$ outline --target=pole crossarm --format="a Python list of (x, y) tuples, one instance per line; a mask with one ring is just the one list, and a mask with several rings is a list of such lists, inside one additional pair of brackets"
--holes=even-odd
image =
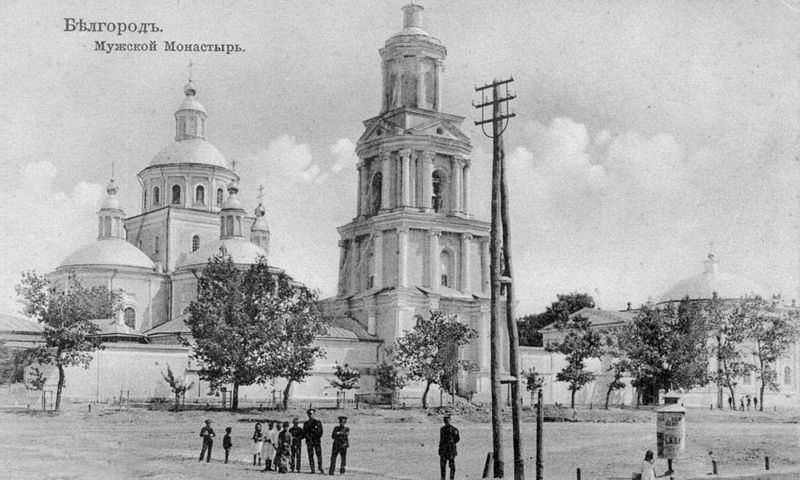
[(497, 98), (493, 100), (486, 101), (482, 103), (478, 104), (472, 103), (473, 107), (477, 108), (481, 108), (487, 106), (515, 99), (518, 96), (512, 94), (505, 97)]
[(495, 118), (487, 119), (480, 121), (475, 121), (475, 125), (482, 125), (488, 123), (492, 123), (497, 121), (501, 121), (507, 119), (512, 118), (516, 116), (516, 114), (512, 113), (508, 114), (507, 114), (499, 116)]
[(495, 80), (492, 82), (480, 87), (475, 87), (475, 91), (480, 91), (497, 86), (513, 82), (514, 80), (512, 76), (509, 76), (509, 78), (505, 80)]

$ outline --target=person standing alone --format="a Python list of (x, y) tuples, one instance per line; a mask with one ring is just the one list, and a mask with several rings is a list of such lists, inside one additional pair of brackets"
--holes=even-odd
[(315, 473), (315, 461), (314, 456), (316, 453), (316, 462), (320, 473), (324, 475), (321, 456), (321, 440), (323, 433), (323, 427), (321, 422), (314, 418), (315, 409), (311, 408), (307, 410), (308, 420), (304, 423), (303, 430), (303, 434), (305, 438), (310, 465), (311, 473)]
[(347, 420), (347, 416), (338, 416), (339, 425), (334, 428), (332, 434), (333, 441), (329, 471), (329, 475), (334, 475), (337, 456), (341, 456), (340, 474), (345, 474), (347, 450), (349, 446), (349, 427), (344, 426)]
[(438, 452), (440, 457), (440, 472), (441, 480), (445, 480), (447, 465), (449, 462), (450, 474), (450, 480), (454, 480), (455, 476), (455, 458), (457, 455), (457, 444), (460, 438), (458, 429), (450, 424), (451, 420), (451, 416), (447, 414), (443, 418), (444, 424), (440, 430), (440, 436)]
[(206, 463), (210, 462), (210, 458), (213, 445), (213, 438), (215, 434), (211, 426), (212, 421), (208, 418), (205, 422), (205, 426), (200, 430), (200, 436), (203, 440), (199, 461), (202, 461), (204, 454), (206, 457)]

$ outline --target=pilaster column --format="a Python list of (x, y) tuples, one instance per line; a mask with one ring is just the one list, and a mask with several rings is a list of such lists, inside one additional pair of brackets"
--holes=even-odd
[(381, 112), (386, 112), (388, 105), (387, 101), (389, 96), (388, 92), (389, 90), (387, 65), (385, 61), (382, 61), (381, 65), (382, 77), (382, 87), (381, 94), (382, 92), (381, 101)]
[(427, 108), (425, 104), (426, 99), (425, 92), (425, 77), (421, 62), (420, 64), (418, 62), (417, 67), (416, 76), (417, 74), (416, 83), (416, 102), (418, 108)]
[(383, 234), (380, 230), (374, 234), (373, 248), (374, 262), (374, 281), (373, 285), (377, 290), (382, 288), (383, 273), (382, 271), (383, 249), (382, 240)]
[(439, 252), (439, 240), (441, 236), (441, 231), (435, 230), (431, 230), (429, 233), (429, 252), (430, 288), (434, 291), (439, 291), (440, 281), (440, 274), (439, 269), (440, 265)]
[(432, 190), (432, 176), (434, 153), (430, 151), (424, 151), (422, 154), (422, 206), (427, 212), (431, 211), (432, 205), (431, 206)]
[(470, 163), (465, 162), (463, 169), (463, 184), (462, 182), (463, 196), (462, 210), (465, 215), (469, 214), (470, 206)]
[(398, 287), (407, 287), (408, 285), (407, 271), (408, 267), (408, 227), (400, 227), (397, 229), (398, 235), (398, 248), (399, 252), (398, 257)]
[(453, 212), (462, 212), (462, 182), (463, 178), (462, 167), (462, 160), (458, 157), (454, 157), (452, 163), (453, 170), (452, 175), (452, 182), (453, 186), (452, 190), (453, 208), (452, 207)]
[(345, 280), (347, 276), (345, 275), (346, 265), (347, 245), (347, 241), (343, 239), (339, 239), (338, 244), (340, 251), (339, 271), (338, 280), (338, 295), (343, 297), (346, 293), (346, 289)]
[(443, 72), (443, 62), (440, 60), (436, 60), (434, 64), (435, 68), (434, 81), (436, 90), (435, 95), (434, 106), (434, 110), (438, 111), (442, 111), (442, 101), (441, 97), (442, 91), (441, 84), (442, 86), (442, 81), (441, 77)]
[(401, 206), (405, 207), (410, 205), (410, 156), (411, 152), (407, 149), (404, 149), (399, 152), (401, 158), (402, 166), (401, 164), (402, 174), (401, 185), (402, 189), (401, 198)]
[(391, 194), (392, 174), (391, 162), (392, 156), (390, 152), (385, 152), (380, 155), (382, 165), (381, 163), (382, 171), (381, 194), (381, 206), (380, 211), (385, 212), (391, 209)]
[(462, 248), (461, 249), (461, 278), (461, 291), (465, 293), (471, 292), (470, 272), (471, 268), (470, 260), (471, 256), (471, 243), (473, 236), (469, 233), (465, 233), (461, 235)]
[(415, 207), (419, 205), (418, 201), (418, 197), (417, 188), (419, 172), (418, 173), (419, 155), (414, 153), (410, 161), (410, 170), (409, 174), (410, 178), (409, 188), (410, 192), (410, 206)]
[(480, 237), (481, 255), (481, 289), (482, 293), (489, 293), (490, 277), (490, 262), (489, 239), (488, 237)]
[(359, 162), (357, 166), (358, 176), (357, 206), (357, 217), (361, 217), (363, 212), (364, 194), (364, 178), (363, 171), (364, 167), (362, 162)]

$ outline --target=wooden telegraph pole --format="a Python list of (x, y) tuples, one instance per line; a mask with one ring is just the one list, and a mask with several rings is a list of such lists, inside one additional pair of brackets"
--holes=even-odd
[[(510, 402), (512, 411), (514, 461), (514, 480), (524, 480), (524, 457), (522, 452), (520, 378), (518, 353), (519, 347), (518, 331), (514, 314), (514, 297), (511, 262), (510, 235), (510, 222), (508, 208), (508, 195), (505, 176), (503, 140), (502, 136), (514, 114), (509, 111), (508, 102), (517, 97), (508, 93), (508, 86), (514, 79), (510, 78), (505, 80), (496, 80), (475, 90), (482, 93), (482, 101), (474, 107), (481, 109), (482, 119), (474, 123), (481, 126), (485, 135), (493, 140), (493, 152), (490, 249), (491, 264), (491, 367), (492, 418), (494, 478), (504, 478), (501, 414), (500, 351), (500, 304), (505, 287), (506, 305), (506, 320), (509, 339), (509, 355), (511, 394)], [(485, 117), (484, 108), (492, 105), (492, 114), (490, 118)], [(487, 122), (492, 124), (492, 133), (488, 134), (484, 126)], [(491, 97), (487, 100), (487, 92), (491, 88)], [(503, 95), (501, 87), (505, 90)]]

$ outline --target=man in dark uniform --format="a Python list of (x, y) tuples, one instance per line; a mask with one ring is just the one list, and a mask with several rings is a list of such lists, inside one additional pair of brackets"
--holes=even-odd
[(315, 409), (311, 408), (307, 410), (308, 420), (304, 423), (303, 430), (303, 435), (306, 441), (307, 450), (309, 458), (311, 473), (315, 473), (314, 455), (316, 452), (316, 457), (319, 473), (324, 474), (321, 457), (321, 440), (323, 433), (323, 427), (321, 422), (314, 418)]
[(446, 476), (446, 467), (449, 462), (450, 474), (450, 480), (454, 480), (455, 476), (455, 458), (457, 454), (457, 448), (456, 446), (460, 439), (459, 433), (458, 429), (450, 424), (451, 418), (450, 414), (446, 414), (443, 419), (444, 423), (440, 430), (440, 438), (438, 451), (440, 458), (440, 468), (441, 480), (445, 480)]
[(206, 463), (210, 462), (210, 458), (213, 445), (213, 437), (216, 435), (211, 427), (212, 420), (208, 419), (205, 422), (205, 426), (201, 429), (200, 436), (203, 440), (202, 448), (200, 454), (199, 461), (203, 461), (203, 456), (206, 455)]
[(332, 434), (333, 443), (329, 471), (329, 475), (333, 475), (335, 468), (337, 455), (341, 455), (341, 461), (340, 474), (344, 474), (346, 467), (346, 456), (349, 445), (349, 427), (345, 426), (347, 420), (347, 416), (338, 416), (339, 425), (334, 428)]
[(292, 472), (300, 472), (301, 464), (302, 441), (304, 437), (303, 432), (303, 428), (298, 425), (299, 419), (294, 417), (293, 421), (293, 425), (289, 430), (293, 440), (291, 446), (290, 468)]

